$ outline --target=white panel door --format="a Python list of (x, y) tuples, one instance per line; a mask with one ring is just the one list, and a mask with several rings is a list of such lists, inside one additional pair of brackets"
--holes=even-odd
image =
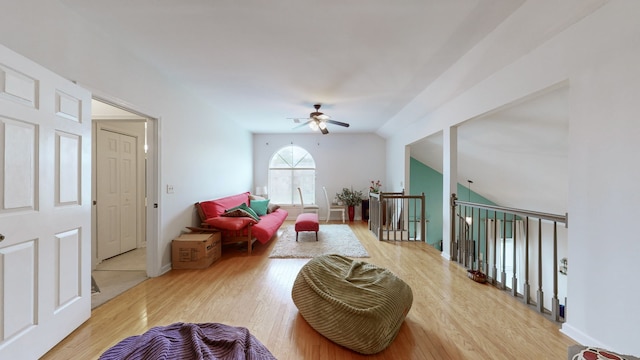
[(91, 233), (90, 185), (91, 157), (91, 94), (87, 91), (0, 45), (0, 359), (37, 359), (89, 318), (91, 311), (90, 261)]
[(120, 134), (121, 149), (120, 153), (121, 165), (120, 188), (121, 220), (121, 226), (120, 230), (121, 238), (121, 253), (137, 248), (138, 220), (137, 161), (137, 138), (128, 135)]
[(99, 261), (112, 257), (136, 248), (137, 244), (137, 201), (138, 197), (137, 192), (136, 144), (137, 140), (135, 137), (99, 128), (97, 135), (97, 245), (97, 256)]

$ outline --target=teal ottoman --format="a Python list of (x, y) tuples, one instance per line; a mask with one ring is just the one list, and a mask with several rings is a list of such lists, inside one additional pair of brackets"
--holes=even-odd
[(354, 260), (338, 255), (323, 255), (312, 259), (302, 267), (295, 280), (292, 290), (292, 298), (301, 315), (311, 327), (330, 340), (340, 345), (362, 354), (375, 354), (387, 348), (398, 334), (400, 327), (412, 305), (413, 297), (411, 288), (402, 280), (388, 270), (369, 263)]

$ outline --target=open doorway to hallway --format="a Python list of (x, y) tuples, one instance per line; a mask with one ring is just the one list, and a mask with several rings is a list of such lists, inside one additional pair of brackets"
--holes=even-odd
[(92, 100), (93, 139), (92, 144), (93, 157), (92, 182), (92, 239), (92, 309), (147, 279), (147, 185), (148, 181), (147, 156), (147, 125), (151, 119), (119, 107), (97, 100)]

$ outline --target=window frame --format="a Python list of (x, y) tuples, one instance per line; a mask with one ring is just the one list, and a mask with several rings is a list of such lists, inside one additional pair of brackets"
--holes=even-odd
[[(276, 202), (282, 205), (295, 205), (300, 204), (297, 188), (300, 187), (303, 193), (305, 204), (316, 204), (315, 187), (316, 169), (315, 160), (310, 152), (301, 146), (290, 144), (279, 149), (270, 157), (268, 169), (268, 181), (267, 185), (269, 197)], [(289, 187), (286, 191), (286, 195), (282, 196), (284, 192), (283, 189), (277, 189), (275, 183), (279, 181), (277, 178), (282, 179), (282, 176), (289, 179), (288, 183)], [(288, 201), (283, 201), (284, 197), (288, 197)], [(302, 162), (306, 166), (300, 166)], [(309, 174), (299, 174), (301, 172)], [(284, 163), (289, 166), (283, 166)], [(277, 165), (273, 163), (281, 163)]]

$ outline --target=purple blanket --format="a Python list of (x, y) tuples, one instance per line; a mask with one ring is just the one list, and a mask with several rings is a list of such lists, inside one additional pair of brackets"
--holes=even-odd
[(227, 359), (243, 359), (270, 360), (275, 358), (266, 347), (245, 328), (241, 327), (235, 327), (217, 323), (204, 323), (200, 324), (182, 323), (176, 323), (166, 326), (152, 328), (142, 335), (128, 337), (105, 352), (100, 356), (99, 360), (132, 359), (196, 359), (200, 360)]

